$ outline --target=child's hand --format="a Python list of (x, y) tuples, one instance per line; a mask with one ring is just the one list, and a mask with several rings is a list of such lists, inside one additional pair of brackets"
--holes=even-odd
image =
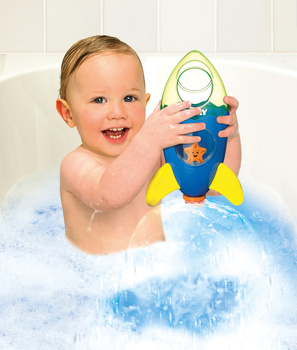
[(225, 96), (224, 98), (224, 102), (229, 105), (229, 115), (224, 116), (220, 116), (216, 119), (218, 123), (229, 125), (225, 129), (219, 132), (219, 137), (228, 137), (230, 140), (238, 134), (238, 122), (236, 112), (238, 108), (239, 103), (238, 102), (234, 97), (229, 96)]
[(180, 123), (201, 113), (201, 108), (190, 108), (191, 102), (188, 101), (170, 105), (160, 111), (160, 102), (145, 122), (141, 130), (142, 135), (149, 138), (148, 139), (152, 146), (157, 146), (160, 150), (174, 145), (199, 142), (201, 138), (197, 136), (190, 136), (186, 134), (204, 130), (206, 126), (204, 123), (186, 123), (182, 124)]

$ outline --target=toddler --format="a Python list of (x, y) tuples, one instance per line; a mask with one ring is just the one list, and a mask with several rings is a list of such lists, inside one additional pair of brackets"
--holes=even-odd
[[(96, 254), (106, 254), (127, 249), (133, 233), (137, 230), (144, 231), (147, 238), (145, 244), (150, 244), (165, 239), (160, 215), (148, 212), (152, 209), (145, 203), (145, 194), (149, 181), (163, 163), (162, 149), (181, 143), (193, 143), (201, 141), (199, 137), (186, 135), (205, 129), (204, 123), (179, 124), (200, 113), (201, 108), (189, 108), (192, 104), (187, 101), (172, 105), (160, 110), (160, 104), (145, 121), (146, 105), (150, 98), (150, 94), (146, 93), (143, 69), (139, 57), (131, 47), (116, 38), (104, 35), (91, 37), (78, 41), (66, 53), (61, 66), (60, 98), (56, 101), (56, 109), (70, 128), (76, 127), (81, 139), (81, 145), (64, 158), (61, 165), (60, 191), (67, 238), (76, 246), (87, 253)], [(218, 117), (218, 122), (228, 124), (227, 128), (219, 133), (221, 137), (228, 137), (225, 163), (237, 174), (239, 170), (241, 159), (240, 142), (236, 112), (238, 104), (235, 98), (225, 96), (225, 103), (229, 104), (230, 112), (228, 116)], [(139, 237), (144, 235), (140, 232)]]

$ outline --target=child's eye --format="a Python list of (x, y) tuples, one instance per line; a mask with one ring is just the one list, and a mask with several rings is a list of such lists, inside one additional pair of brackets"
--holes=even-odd
[(126, 96), (124, 99), (125, 102), (131, 102), (135, 101), (135, 97), (131, 96)]
[(98, 104), (101, 104), (107, 102), (106, 99), (102, 97), (97, 97), (99, 98), (96, 98), (92, 101)]

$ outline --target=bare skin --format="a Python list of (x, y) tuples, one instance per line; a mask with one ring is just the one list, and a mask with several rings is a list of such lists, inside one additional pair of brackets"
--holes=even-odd
[[(162, 149), (178, 144), (199, 142), (201, 138), (186, 134), (205, 129), (204, 123), (186, 124), (179, 123), (201, 113), (200, 108), (190, 108), (191, 102), (184, 102), (170, 106), (162, 110), (157, 106), (153, 113), (145, 121), (145, 108), (150, 96), (146, 94), (140, 64), (134, 56), (123, 54), (101, 54), (87, 59), (70, 78), (67, 94), (67, 101), (58, 98), (56, 105), (58, 112), (70, 127), (76, 126), (83, 144), (65, 157), (61, 165), (61, 183), (60, 187), (66, 234), (71, 242), (85, 252), (95, 254), (105, 254), (124, 250), (128, 247), (152, 243), (165, 239), (160, 215), (147, 214), (152, 210), (145, 202), (146, 188), (152, 176), (162, 165)], [(223, 121), (229, 125), (223, 136), (239, 140), (236, 112), (237, 107), (235, 99), (229, 98), (234, 111)], [(237, 158), (229, 162), (229, 166), (236, 171), (240, 166), (240, 150), (237, 150)], [(229, 153), (234, 157), (234, 151), (231, 147)], [(138, 234), (134, 234), (136, 229), (141, 240), (137, 241)], [(133, 245), (129, 244), (133, 235)], [(230, 159), (226, 154), (226, 160)]]
[[(145, 204), (145, 190), (149, 181), (149, 178), (143, 187), (137, 195), (131, 200), (127, 200), (127, 205), (119, 204), (118, 208), (110, 204), (105, 206), (97, 202), (91, 203), (88, 205), (83, 202), (69, 181), (72, 177), (71, 173), (79, 169), (82, 163), (87, 163), (93, 178), (85, 183), (83, 179), (86, 169), (81, 169), (82, 173), (76, 181), (82, 183), (83, 192), (85, 190), (84, 201), (88, 196), (92, 201), (94, 197), (86, 193), (95, 191), (93, 182), (99, 181), (101, 175), (104, 170), (101, 165), (101, 159), (81, 146), (68, 155), (64, 160), (61, 167), (61, 184), (60, 189), (65, 223), (66, 235), (71, 242), (82, 250), (89, 253), (96, 254), (105, 254), (124, 250), (129, 247), (132, 234), (140, 220), (152, 209)], [(133, 241), (133, 246), (151, 244), (157, 241), (165, 240), (162, 224), (160, 216), (155, 216), (153, 220), (147, 220), (141, 229), (151, 233), (150, 238), (147, 242), (142, 241), (143, 234), (138, 233), (136, 236), (141, 242), (137, 240)], [(155, 171), (160, 166), (156, 164)], [(150, 174), (153, 175), (154, 169)]]

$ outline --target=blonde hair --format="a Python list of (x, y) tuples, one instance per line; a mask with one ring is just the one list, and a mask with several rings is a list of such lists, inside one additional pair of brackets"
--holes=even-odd
[(142, 64), (136, 52), (128, 45), (115, 37), (104, 35), (97, 35), (80, 40), (71, 46), (64, 56), (61, 67), (60, 84), (59, 94), (62, 99), (66, 100), (67, 93), (67, 88), (69, 80), (72, 75), (80, 66), (85, 60), (91, 57), (99, 54), (108, 52), (122, 54), (132, 55), (136, 57), (140, 64), (144, 81), (144, 76)]

